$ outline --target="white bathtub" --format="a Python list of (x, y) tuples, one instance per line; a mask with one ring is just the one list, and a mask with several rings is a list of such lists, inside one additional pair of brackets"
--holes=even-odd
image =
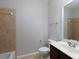
[(15, 59), (15, 52), (13, 51), (14, 52), (9, 52), (1, 54), (0, 55), (0, 59)]

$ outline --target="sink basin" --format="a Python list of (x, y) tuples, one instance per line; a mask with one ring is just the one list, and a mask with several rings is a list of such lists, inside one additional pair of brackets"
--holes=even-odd
[(65, 51), (70, 52), (75, 54), (79, 54), (79, 45), (76, 45), (76, 47), (71, 47), (66, 43), (68, 42), (59, 41), (58, 43), (60, 47), (61, 45), (62, 50), (64, 48)]

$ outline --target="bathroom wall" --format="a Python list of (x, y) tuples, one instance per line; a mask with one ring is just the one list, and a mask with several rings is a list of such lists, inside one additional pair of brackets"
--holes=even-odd
[[(17, 51), (17, 55), (20, 55), (30, 53), (36, 51), (37, 51), (37, 49), (41, 46), (46, 44), (47, 43), (48, 35), (48, 4), (47, 0), (0, 0), (0, 7), (4, 7), (15, 8), (16, 10), (16, 39)], [(42, 40), (42, 41), (40, 44), (40, 40)]]
[(62, 7), (64, 6), (63, 1), (64, 0), (49, 0), (49, 4), (48, 8), (49, 6), (49, 11), (48, 15), (50, 16), (48, 17), (49, 23), (49, 29), (48, 34), (49, 32), (49, 38), (51, 38), (55, 40), (61, 40), (62, 36), (62, 29), (61, 25), (63, 24), (61, 24), (62, 18)]

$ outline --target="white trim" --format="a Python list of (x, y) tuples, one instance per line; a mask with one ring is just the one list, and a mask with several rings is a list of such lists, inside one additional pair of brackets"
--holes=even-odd
[(64, 6), (62, 9), (62, 41), (64, 38)]
[(17, 59), (24, 57), (26, 57), (34, 54), (38, 54), (40, 52), (35, 52), (26, 54), (18, 56), (17, 55)]

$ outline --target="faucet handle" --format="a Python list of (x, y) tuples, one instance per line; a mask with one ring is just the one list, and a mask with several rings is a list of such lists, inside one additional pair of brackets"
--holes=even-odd
[(71, 46), (72, 45), (71, 42), (68, 42), (68, 45)]

